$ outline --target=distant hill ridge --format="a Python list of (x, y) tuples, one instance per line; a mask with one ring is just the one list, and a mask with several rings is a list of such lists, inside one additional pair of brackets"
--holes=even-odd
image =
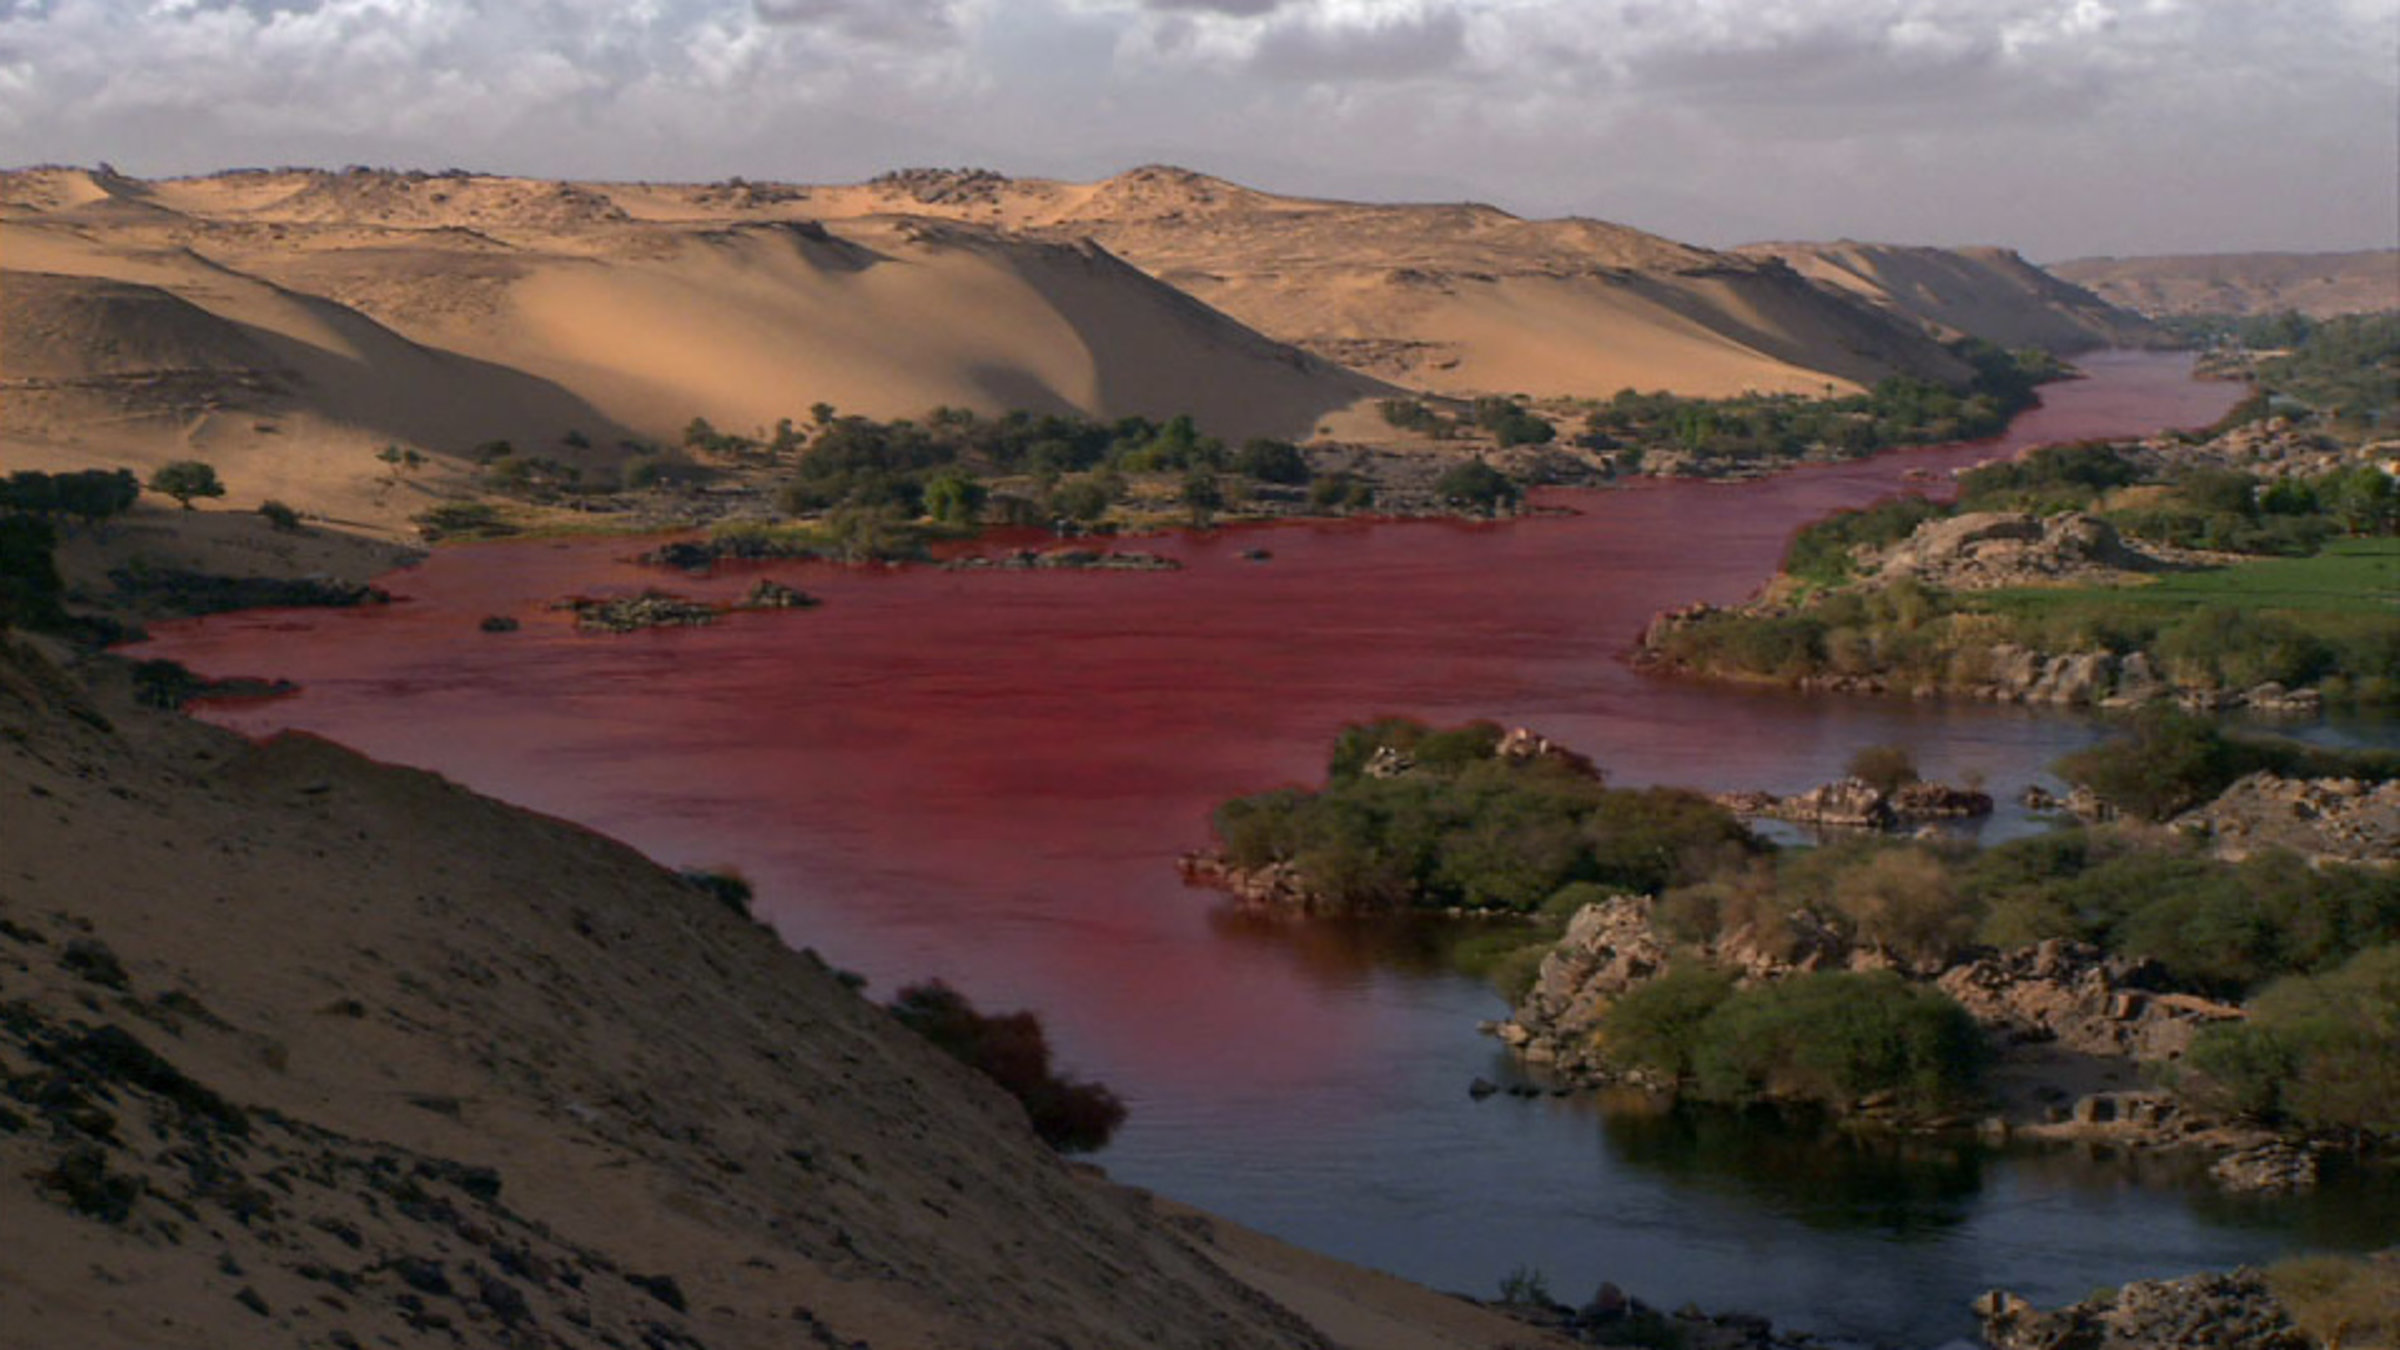
[(2317, 318), (2400, 309), (2400, 249), (2321, 253), (2275, 252), (2084, 258), (2051, 265), (2053, 274), (2089, 288), (2117, 304), (2154, 317), (2215, 313), (2245, 315), (2296, 311)]
[(1738, 251), (1748, 256), (1780, 258), (1806, 276), (1921, 323), (1944, 337), (1974, 336), (2009, 347), (2037, 347), (2063, 354), (2102, 347), (2138, 347), (2164, 344), (2166, 337), (2144, 317), (2028, 262), (2014, 250), (1998, 247), (1938, 248), (1845, 241), (1827, 243), (1776, 242), (1747, 245)]
[[(1782, 256), (1708, 250), (1595, 219), (1528, 220), (1473, 202), (1385, 205), (1276, 195), (1184, 169), (1152, 165), (1093, 182), (1017, 179), (978, 169), (909, 169), (853, 184), (559, 182), (450, 171), (251, 169), (148, 182), (103, 170), (50, 166), (0, 173), (0, 306), (10, 320), (0, 457), (11, 467), (147, 466), (200, 452), (233, 479), (394, 521), (406, 513), (371, 455), (395, 441), (451, 456), (496, 439), (589, 468), (613, 465), (626, 438), (673, 440), (695, 415), (730, 429), (764, 428), (817, 404), (888, 419), (950, 406), (1160, 417), (1188, 411), (1217, 436), (1307, 438), (1330, 426), (1372, 434), (1374, 401), (1408, 391), (1602, 398), (1628, 387), (1701, 396), (1852, 391), (1894, 374), (1959, 381), (1968, 371), (1936, 338), (2024, 314), (2050, 326), (2026, 341), (2082, 346), (2124, 324), (2021, 263), (1900, 249), (1846, 273), (1885, 281), (1832, 286)], [(1917, 275), (1974, 282), (1937, 320), (1892, 299), (1924, 288), (1886, 284), (1903, 263)]]

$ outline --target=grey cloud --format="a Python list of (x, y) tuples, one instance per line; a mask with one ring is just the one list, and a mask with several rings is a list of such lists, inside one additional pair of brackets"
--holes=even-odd
[(818, 26), (833, 29), (849, 36), (880, 42), (907, 42), (952, 34), (955, 24), (950, 0), (752, 0), (754, 14), (765, 24), (796, 26)]
[(1263, 34), (1250, 62), (1253, 70), (1270, 77), (1314, 81), (1398, 79), (1429, 75), (1456, 68), (1465, 54), (1466, 23), (1458, 12), (1446, 10), (1412, 19), (1367, 26), (1326, 26), (1298, 19), (1278, 23)]
[(1285, 0), (1142, 0), (1144, 7), (1151, 10), (1170, 12), (1205, 12), (1238, 17), (1255, 17), (1268, 14), (1280, 8)]

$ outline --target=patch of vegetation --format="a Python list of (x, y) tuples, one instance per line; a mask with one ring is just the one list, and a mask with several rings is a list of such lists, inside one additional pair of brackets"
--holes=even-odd
[(2369, 1256), (2311, 1255), (2277, 1261), (2265, 1271), (2270, 1288), (2297, 1324), (2316, 1344), (2354, 1350), (2400, 1350), (2400, 1253), (2388, 1251)]
[(1795, 395), (1752, 395), (1720, 401), (1625, 390), (1588, 411), (1585, 420), (1587, 439), (1597, 447), (1681, 451), (1704, 463), (1753, 464), (1803, 457), (1855, 458), (1900, 445), (1935, 443), (1997, 434), (2015, 414), (2036, 403), (2036, 386), (2071, 373), (2053, 355), (2033, 350), (2008, 352), (1970, 338), (1953, 345), (1953, 351), (1975, 369), (1965, 387), (1955, 389), (1905, 376), (1888, 377), (1866, 394), (1811, 399)]
[(2280, 978), (2251, 1002), (2248, 1020), (2210, 1025), (2195, 1039), (2186, 1063), (2198, 1081), (2184, 1088), (2217, 1105), (2270, 1120), (2344, 1133), (2359, 1141), (2400, 1139), (2400, 944), (2386, 943), (2319, 975)]
[(1051, 1049), (1038, 1018), (1029, 1011), (984, 1015), (957, 990), (938, 980), (903, 988), (888, 1009), (904, 1025), (962, 1063), (989, 1077), (1024, 1106), (1036, 1134), (1061, 1153), (1091, 1152), (1103, 1147), (1128, 1114), (1124, 1103), (1104, 1085), (1066, 1077), (1053, 1070)]
[(1577, 885), (1647, 892), (1698, 879), (1732, 858), (1746, 858), (1766, 848), (1735, 817), (1695, 794), (1669, 789), (1610, 790), (1589, 763), (1561, 754), (1510, 756), (1501, 754), (1502, 730), (1490, 722), (1438, 729), (1404, 718), (1347, 728), (1334, 745), (1326, 787), (1314, 793), (1287, 789), (1234, 799), (1219, 806), (1213, 819), (1227, 862), (1240, 870), (1288, 863), (1330, 905), (1345, 910), (1462, 909), (1528, 914)]
[(34, 515), (0, 513), (0, 629), (15, 628), (33, 631), (56, 631), (68, 625), (69, 618), (61, 604), (65, 586), (55, 564), (56, 533), (49, 522)]
[(519, 527), (489, 503), (465, 502), (436, 505), (412, 518), (427, 541), (493, 539), (519, 533)]
[(2381, 782), (2400, 776), (2400, 751), (2341, 751), (2276, 737), (2230, 734), (2215, 720), (2164, 707), (2145, 709), (2127, 722), (2125, 734), (2063, 758), (2055, 767), (2062, 778), (2088, 789), (2123, 812), (2149, 820), (2163, 820), (2215, 797), (2236, 780), (2252, 772), (2269, 771), (2288, 777), (2352, 777)]
[(1842, 1111), (1873, 1095), (1890, 1094), (1901, 1109), (1917, 1115), (1947, 1110), (1972, 1098), (1986, 1055), (1984, 1038), (1966, 1011), (1944, 994), (1889, 973), (1816, 972), (1740, 990), (1721, 972), (1684, 969), (1638, 987), (1612, 1006), (1602, 1023), (1601, 1046), (1611, 1061), (1689, 1084), (1703, 1098), (1732, 1103), (1769, 1099), (1808, 1102)]
[(75, 471), (52, 474), (35, 471), (16, 471), (0, 480), (0, 515), (15, 513), (52, 517), (73, 517), (91, 525), (130, 511), (139, 499), (140, 483), (129, 469)]

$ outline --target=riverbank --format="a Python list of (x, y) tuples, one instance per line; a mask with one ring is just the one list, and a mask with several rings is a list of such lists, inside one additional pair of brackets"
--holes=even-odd
[[(1550, 1343), (1509, 1320), (1328, 1259), (1275, 1250), (1222, 1219), (1197, 1223), (1042, 1149), (1012, 1102), (906, 1032), (822, 964), (620, 844), (302, 736), (255, 743), (141, 705), (113, 662), (87, 666), (88, 689), (27, 648), (0, 646), (0, 789), (25, 807), (0, 814), (0, 851), (13, 868), (0, 908), (1, 1055), (9, 1080), (0, 1133), (11, 1331), (58, 1345), (171, 1338), (177, 1345), (506, 1343), (788, 1346), (795, 1336), (855, 1345), (1333, 1345), (1444, 1350)], [(167, 1156), (139, 1142), (156, 1132), (176, 1142)]]

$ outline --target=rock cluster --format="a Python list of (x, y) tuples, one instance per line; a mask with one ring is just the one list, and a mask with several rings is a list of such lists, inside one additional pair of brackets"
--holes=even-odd
[(572, 611), (579, 629), (623, 634), (650, 628), (668, 626), (703, 626), (713, 623), (719, 613), (714, 607), (661, 591), (646, 590), (636, 596), (599, 599), (575, 597), (552, 607)]
[(2270, 849), (2288, 849), (2311, 859), (2350, 862), (2389, 862), (2400, 857), (2400, 781), (2370, 783), (2355, 779), (2292, 779), (2262, 770), (2240, 779), (2214, 800), (2185, 814), (2174, 823), (2180, 828), (2207, 835), (2219, 857), (2237, 859)]
[(2210, 1169), (2211, 1178), (2226, 1190), (2262, 1194), (2290, 1194), (2315, 1190), (2319, 1179), (2318, 1157), (2314, 1150), (2279, 1141), (2237, 1150), (2218, 1159)]
[(741, 600), (735, 603), (734, 608), (753, 610), (784, 609), (813, 607), (821, 603), (819, 599), (807, 593), (771, 579), (762, 578), (758, 580)]
[(2135, 1282), (2053, 1312), (2042, 1312), (2020, 1297), (1997, 1290), (1975, 1302), (1984, 1340), (1995, 1350), (2264, 1350), (2310, 1350), (2311, 1345), (2257, 1270), (2241, 1269), (2225, 1274), (2205, 1274), (2181, 1279)]
[(1179, 571), (1182, 563), (1170, 557), (1139, 550), (1115, 550), (1069, 549), (1046, 551), (1019, 549), (997, 555), (971, 554), (952, 559), (942, 565), (949, 570), (1089, 570), (1112, 571)]
[(1543, 959), (1535, 982), (1511, 1019), (1498, 1025), (1497, 1034), (1531, 1062), (1582, 1075), (1605, 1074), (1591, 1037), (1607, 1007), (1631, 988), (1665, 971), (1671, 955), (1669, 945), (1653, 923), (1653, 902), (1645, 897), (1621, 895), (1578, 909), (1557, 945)]
[(2151, 1060), (2179, 1059), (2201, 1026), (2243, 1016), (2240, 1008), (2165, 990), (2165, 974), (2155, 963), (2108, 955), (2083, 944), (2054, 939), (1954, 965), (1936, 980), (1937, 987), (1961, 1004), (1980, 1023), (2014, 1042), (2051, 1044), (2081, 1054)]
[(1853, 776), (1784, 797), (1758, 791), (1718, 794), (1712, 800), (1737, 814), (1768, 817), (1812, 825), (1864, 829), (1885, 829), (1945, 819), (1975, 818), (1990, 814), (1994, 803), (1987, 794), (1937, 783), (1919, 782), (1905, 784), (1888, 792)]
[(2045, 516), (2016, 512), (1972, 512), (1926, 522), (1883, 554), (1875, 570), (1885, 581), (1906, 577), (1953, 590), (1974, 590), (2075, 581), (2116, 579), (2123, 574), (2156, 568), (2157, 561), (2126, 546), (2111, 523), (2077, 511)]
[(1818, 1343), (1806, 1335), (1779, 1336), (1768, 1318), (1740, 1312), (1709, 1314), (1689, 1304), (1670, 1313), (1629, 1295), (1612, 1282), (1603, 1282), (1588, 1302), (1575, 1308), (1551, 1299), (1537, 1289), (1490, 1306), (1528, 1324), (1548, 1330), (1582, 1345), (1609, 1346), (1677, 1345), (1689, 1350), (1803, 1350)]

